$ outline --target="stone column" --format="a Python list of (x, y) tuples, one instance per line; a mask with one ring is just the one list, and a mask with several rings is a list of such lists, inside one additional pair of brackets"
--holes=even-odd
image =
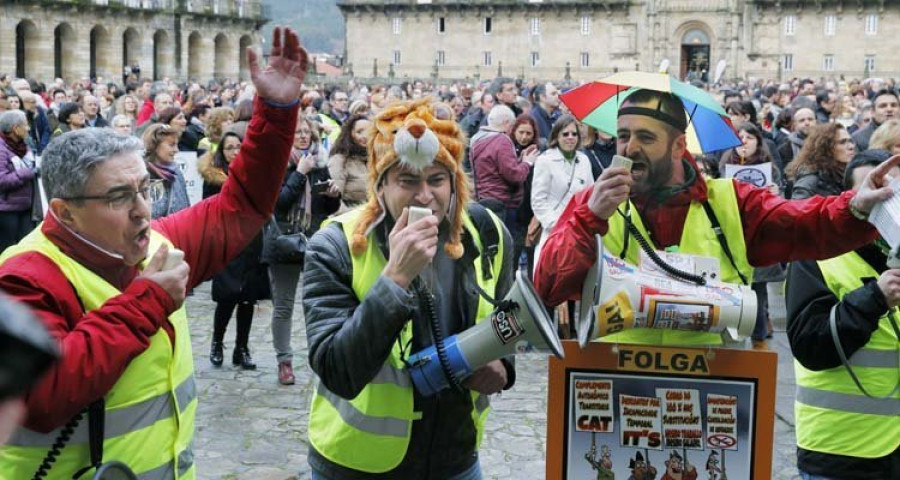
[(34, 39), (29, 39), (26, 43), (25, 47), (26, 67), (26, 77), (33, 78), (49, 84), (54, 80), (54, 31), (56, 27), (56, 22), (49, 18), (44, 18), (36, 19), (35, 24), (37, 28)]
[(0, 63), (3, 67), (0, 73), (4, 73), (14, 77), (16, 73), (16, 28), (19, 17), (15, 15), (3, 17), (0, 21)]
[(63, 50), (63, 54), (69, 57), (71, 71), (65, 73), (74, 75), (75, 78), (67, 78), (67, 82), (90, 76), (90, 34), (91, 24), (84, 22), (78, 22), (76, 23), (71, 23), (74, 33), (74, 41), (72, 45), (64, 45)]

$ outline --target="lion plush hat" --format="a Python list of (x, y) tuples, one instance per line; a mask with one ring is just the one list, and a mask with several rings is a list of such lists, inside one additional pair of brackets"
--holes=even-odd
[(465, 138), (454, 118), (452, 110), (449, 106), (428, 98), (420, 100), (393, 103), (374, 118), (374, 124), (368, 135), (368, 201), (363, 207), (351, 241), (351, 251), (357, 255), (363, 253), (368, 246), (367, 235), (384, 219), (386, 212), (379, 188), (386, 172), (400, 162), (419, 171), (436, 163), (444, 166), (451, 172), (453, 193), (446, 217), (450, 225), (449, 234), (444, 250), (453, 259), (459, 259), (463, 253), (461, 238), (463, 227), (462, 213), (469, 200), (469, 183), (468, 176), (462, 167)]

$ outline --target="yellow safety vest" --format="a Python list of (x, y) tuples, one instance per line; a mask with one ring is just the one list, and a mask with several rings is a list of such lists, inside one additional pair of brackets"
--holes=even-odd
[[(384, 473), (396, 468), (406, 455), (413, 421), (421, 418), (421, 412), (414, 411), (414, 389), (410, 375), (404, 366), (400, 345), (408, 345), (412, 336), (412, 322), (408, 321), (400, 333), (399, 341), (395, 342), (390, 355), (373, 380), (352, 400), (345, 399), (329, 391), (320, 381), (312, 400), (308, 430), (310, 442), (317, 452), (332, 462), (347, 468), (368, 473)], [(371, 233), (367, 250), (360, 255), (352, 255), (352, 287), (360, 302), (381, 274), (387, 262)], [(472, 418), (477, 430), (476, 448), (480, 445), (483, 433), (483, 427), (489, 411), (489, 397), (472, 391)], [(489, 280), (483, 280), (480, 260), (474, 262), (476, 278), (480, 287), (493, 297), (502, 266), (503, 244), (501, 239), (496, 262), (492, 263), (493, 277)], [(341, 224), (346, 238), (352, 238), (360, 210), (356, 209), (331, 220)], [(481, 297), (478, 306), (476, 324), (491, 314), (493, 306)], [(481, 250), (480, 234), (466, 215), (465, 227)], [(497, 218), (490, 214), (499, 232), (503, 231)]]
[[(721, 282), (741, 284), (739, 270), (749, 282), (753, 276), (753, 268), (749, 264), (734, 184), (731, 179), (707, 180), (708, 202), (719, 222), (738, 270), (735, 269), (722, 247), (702, 204), (695, 201), (690, 204), (678, 249), (679, 253), (717, 258), (720, 264)], [(676, 345), (712, 345), (721, 344), (721, 334), (651, 329), (634, 329), (603, 337), (600, 341), (639, 344)], [(616, 213), (608, 219), (608, 232), (603, 237), (603, 245), (613, 255), (622, 257), (627, 232), (623, 216)], [(659, 250), (653, 243), (636, 208), (629, 200), (628, 208), (633, 224), (655, 250)], [(635, 238), (630, 238), (627, 243), (627, 250), (624, 254), (624, 259), (633, 265), (639, 265), (641, 248)]]
[[(163, 328), (151, 337), (148, 348), (131, 361), (121, 376), (105, 397), (105, 427), (103, 449), (103, 462), (115, 460), (125, 463), (143, 480), (196, 479), (192, 446), (195, 413), (197, 405), (191, 345), (185, 310), (182, 306), (168, 318), (175, 331), (175, 347)], [(0, 265), (17, 254), (36, 251), (51, 259), (74, 287), (87, 312), (96, 310), (121, 292), (96, 274), (66, 255), (43, 234), (39, 225), (18, 244), (6, 250), (0, 258)], [(62, 429), (44, 434), (24, 428), (19, 429), (5, 447), (0, 447), (0, 480), (18, 480), (31, 478)], [(89, 465), (88, 421), (85, 415), (50, 471), (49, 478), (71, 478), (76, 471)], [(162, 235), (151, 231), (149, 252), (154, 252), (164, 243), (171, 245)]]
[[(795, 359), (794, 364), (797, 389), (795, 401), (796, 434), (798, 447), (811, 451), (862, 458), (879, 458), (890, 454), (900, 447), (900, 392), (889, 398), (869, 398), (860, 391), (843, 365), (822, 371), (807, 370)], [(880, 318), (878, 328), (872, 334), (869, 342), (847, 359), (865, 390), (875, 396), (887, 396), (894, 387), (900, 375), (900, 343), (890, 324), (889, 314), (899, 321), (897, 308), (892, 308), (886, 315)], [(863, 286), (863, 278), (880, 276), (877, 272), (855, 252), (851, 252), (818, 263), (828, 288), (840, 299), (849, 293)], [(821, 328), (830, 329), (828, 322), (822, 322)]]

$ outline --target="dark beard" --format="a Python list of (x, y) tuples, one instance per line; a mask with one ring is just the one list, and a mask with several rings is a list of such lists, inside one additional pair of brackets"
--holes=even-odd
[(656, 159), (652, 161), (642, 151), (632, 154), (629, 158), (636, 162), (640, 162), (647, 167), (640, 181), (636, 181), (632, 187), (632, 193), (641, 194), (645, 194), (662, 188), (671, 180), (674, 168), (671, 161), (672, 151), (672, 145), (670, 145), (664, 155), (663, 159)]

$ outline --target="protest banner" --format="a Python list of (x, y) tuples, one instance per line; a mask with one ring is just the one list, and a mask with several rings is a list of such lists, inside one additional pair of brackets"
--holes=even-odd
[(175, 155), (174, 162), (178, 165), (185, 180), (189, 199), (191, 206), (202, 200), (202, 189), (203, 181), (197, 168), (198, 157), (196, 152), (179, 152)]
[(758, 187), (765, 187), (773, 183), (772, 178), (772, 162), (766, 162), (766, 163), (750, 165), (730, 164), (726, 164), (725, 173), (724, 178), (734, 178), (740, 181), (752, 184)]
[[(628, 478), (641, 468), (661, 478), (672, 458), (683, 464), (686, 474), (696, 469), (701, 476), (706, 465), (727, 471), (729, 480), (755, 480), (771, 478), (777, 356), (772, 352), (715, 348), (705, 349), (662, 347), (592, 342), (582, 349), (573, 341), (564, 341), (565, 359), (550, 359), (546, 478), (550, 480), (572, 480), (588, 478)], [(610, 408), (615, 412), (615, 420), (605, 421)], [(580, 402), (597, 404), (579, 406)]]

